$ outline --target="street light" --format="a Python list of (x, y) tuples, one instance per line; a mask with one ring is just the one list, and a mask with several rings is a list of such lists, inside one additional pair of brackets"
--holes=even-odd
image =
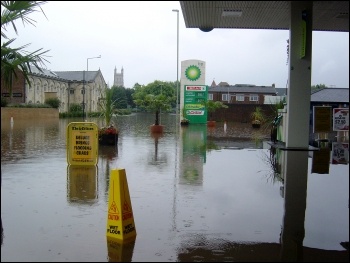
[[(83, 118), (86, 122), (85, 115), (85, 70), (83, 73)], [(87, 58), (87, 75), (88, 73), (88, 63), (89, 59), (101, 58), (101, 55), (97, 56), (99, 57), (95, 57)], [(90, 94), (90, 98), (91, 100), (91, 96)], [(90, 104), (91, 106), (91, 101)]]
[[(178, 101), (179, 83), (178, 78), (179, 72), (178, 74), (179, 68), (179, 10), (177, 9), (173, 9), (172, 11), (177, 13), (177, 82), (176, 99), (176, 118), (177, 116), (178, 117)], [(179, 121), (177, 117), (177, 121), (178, 123)]]
[(88, 71), (88, 60), (90, 59), (101, 58), (101, 55), (97, 56), (99, 57), (95, 57), (87, 58), (87, 73)]
[(82, 105), (83, 113), (83, 121), (85, 121), (85, 71), (83, 71), (83, 90), (82, 88), (83, 96), (83, 101)]

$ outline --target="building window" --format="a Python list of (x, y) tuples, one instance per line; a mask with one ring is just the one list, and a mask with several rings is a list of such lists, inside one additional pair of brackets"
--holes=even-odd
[(222, 101), (228, 101), (228, 94), (222, 94)]
[(258, 101), (258, 95), (256, 94), (251, 94), (250, 97), (250, 101)]
[(236, 97), (236, 101), (244, 101), (244, 94), (237, 94)]
[(69, 94), (74, 94), (74, 89), (70, 89), (69, 92)]
[(213, 100), (213, 94), (208, 94), (208, 100)]

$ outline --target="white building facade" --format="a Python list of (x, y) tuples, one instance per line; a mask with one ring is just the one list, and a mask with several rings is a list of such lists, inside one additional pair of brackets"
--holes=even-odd
[[(68, 112), (70, 105), (74, 103), (82, 105), (85, 101), (85, 112), (94, 112), (98, 111), (98, 101), (101, 96), (102, 88), (106, 88), (106, 83), (100, 70), (87, 72), (83, 71), (74, 71), (54, 72), (47, 70), (40, 72), (36, 69), (32, 69), (32, 74), (30, 74), (29, 79), (31, 86), (26, 81), (25, 86), (25, 103), (44, 103), (47, 98), (58, 98), (61, 103), (59, 110), (59, 112)], [(85, 88), (85, 97), (83, 97), (84, 91)]]

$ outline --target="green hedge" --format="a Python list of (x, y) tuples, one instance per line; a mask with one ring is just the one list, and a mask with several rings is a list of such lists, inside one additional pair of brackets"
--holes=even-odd
[(1, 97), (1, 107), (7, 107), (8, 103), (7, 99), (3, 97)]
[(49, 98), (45, 100), (45, 104), (49, 105), (53, 108), (59, 109), (57, 108), (59, 108), (61, 103), (59, 99), (57, 98)]
[(52, 108), (52, 106), (47, 104), (8, 104), (7, 107), (20, 108)]

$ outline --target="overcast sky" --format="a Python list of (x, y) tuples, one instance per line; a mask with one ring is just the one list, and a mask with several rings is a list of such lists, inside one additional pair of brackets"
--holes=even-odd
[[(277, 88), (285, 88), (288, 80), (287, 49), (288, 30), (264, 30), (218, 29), (205, 33), (197, 29), (186, 28), (179, 1), (165, 2), (144, 1), (140, 2), (134, 1), (127, 2), (121, 1), (49, 1), (42, 6), (47, 18), (40, 11), (29, 16), (38, 22), (33, 26), (28, 24), (23, 27), (21, 21), (17, 21), (18, 37), (9, 26), (7, 35), (18, 39), (11, 46), (16, 47), (29, 43), (28, 51), (39, 49), (50, 50), (46, 67), (53, 71), (81, 71), (87, 69), (87, 59), (101, 55), (101, 59), (89, 59), (88, 65), (89, 71), (101, 69), (106, 82), (109, 86), (113, 86), (114, 68), (120, 73), (122, 66), (124, 70), (124, 83), (126, 88), (132, 88), (136, 83), (146, 85), (156, 80), (167, 81), (177, 81), (177, 15), (171, 9), (179, 9), (179, 71), (182, 60), (197, 59), (206, 61), (206, 84), (210, 85), (214, 79), (217, 84), (223, 81), (231, 85), (238, 84), (271, 85), (275, 83)], [(349, 88), (349, 33), (335, 32), (313, 32), (312, 77), (312, 85), (323, 84), (330, 87)]]

